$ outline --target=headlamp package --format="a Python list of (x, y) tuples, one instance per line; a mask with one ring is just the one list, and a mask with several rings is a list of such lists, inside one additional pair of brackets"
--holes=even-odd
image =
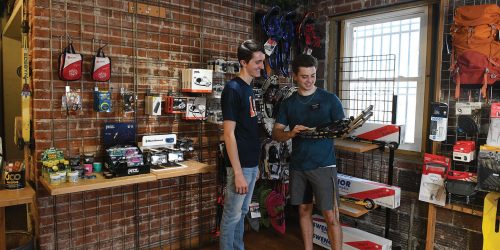
[(431, 122), (429, 139), (435, 141), (442, 141), (446, 140), (447, 133), (448, 113), (448, 105), (445, 103), (431, 103)]
[(204, 97), (188, 97), (187, 100), (186, 112), (184, 118), (184, 119), (189, 120), (202, 120), (206, 119), (206, 98)]
[(203, 93), (212, 93), (212, 87), (213, 71), (205, 69), (182, 69), (182, 92)]
[(148, 115), (152, 115), (156, 116), (161, 115), (161, 103), (162, 99), (161, 95), (147, 95), (145, 101), (145, 113)]
[(80, 93), (79, 95), (80, 90), (78, 89), (70, 89), (70, 86), (66, 86), (66, 90), (65, 95), (62, 96), (62, 108), (66, 110), (68, 114), (71, 113), (81, 110), (82, 106), (82, 103)]
[(99, 91), (97, 87), (96, 87), (94, 91), (94, 110), (98, 112), (111, 112), (112, 108), (111, 96), (111, 92), (109, 91)]
[(123, 111), (126, 113), (136, 112), (135, 111), (136, 102), (137, 98), (136, 95), (132, 92), (122, 92)]
[(174, 114), (179, 113), (186, 113), (187, 101), (187, 97), (181, 97), (167, 96), (166, 98), (165, 105), (166, 103), (165, 108), (166, 113)]

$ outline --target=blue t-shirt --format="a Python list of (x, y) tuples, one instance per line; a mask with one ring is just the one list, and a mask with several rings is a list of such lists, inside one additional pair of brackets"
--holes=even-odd
[[(319, 88), (318, 87), (313, 95), (305, 96), (301, 96), (296, 92), (281, 103), (276, 122), (290, 127), (290, 131), (296, 125), (302, 125), (311, 128), (330, 124), (335, 121), (343, 119), (345, 117), (342, 105), (339, 99), (336, 95)], [(336, 164), (336, 160), (333, 145), (333, 139), (304, 139), (297, 136), (292, 139), (291, 169), (296, 170), (311, 170)]]
[[(235, 134), (240, 162), (242, 168), (254, 167), (258, 165), (258, 160), (260, 152), (259, 133), (258, 126), (257, 113), (254, 100), (252, 87), (237, 76), (226, 84), (222, 93), (221, 102), (223, 117), (224, 120), (236, 121)], [(223, 153), (227, 156), (227, 151)]]

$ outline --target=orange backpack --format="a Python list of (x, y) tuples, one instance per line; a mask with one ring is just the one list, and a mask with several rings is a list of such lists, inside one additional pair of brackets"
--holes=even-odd
[[(499, 73), (500, 67), (500, 42), (498, 38), (500, 27), (500, 7), (494, 3), (487, 5), (482, 5), (462, 6), (455, 9), (454, 22), (451, 27), (451, 33), (453, 44), (453, 50), (451, 60), (451, 69), (454, 73), (454, 77), (456, 86), (455, 98), (459, 98), (460, 90), (460, 84), (483, 84), (482, 91), (483, 97), (486, 97), (486, 85), (493, 84), (500, 79)], [(483, 62), (487, 62), (479, 64), (463, 63), (464, 62), (478, 61), (478, 58), (484, 56), (485, 59), (480, 59)], [(480, 70), (483, 74), (476, 74), (477, 77), (473, 77), (468, 74), (471, 70), (477, 71)], [(474, 55), (474, 59), (468, 57)], [(474, 68), (469, 68), (471, 64)], [(468, 79), (463, 82), (462, 79)]]

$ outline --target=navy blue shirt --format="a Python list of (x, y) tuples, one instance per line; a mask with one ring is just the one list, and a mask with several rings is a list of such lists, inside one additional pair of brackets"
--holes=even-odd
[[(342, 105), (338, 97), (334, 94), (319, 88), (313, 94), (308, 96), (300, 96), (297, 91), (281, 103), (276, 122), (283, 125), (290, 127), (290, 131), (296, 125), (302, 125), (311, 128), (329, 124), (337, 120), (341, 120), (345, 117)], [(297, 136), (292, 139), (292, 150), (290, 167), (294, 170), (312, 170), (321, 167), (331, 166), (336, 164), (333, 139), (304, 139)]]
[[(252, 87), (237, 76), (226, 84), (222, 93), (221, 102), (223, 117), (222, 119), (236, 122), (236, 125), (234, 133), (235, 135), (240, 163), (242, 168), (254, 167), (258, 165), (258, 160), (260, 152), (259, 134), (257, 116)], [(224, 155), (228, 155), (226, 151)], [(229, 159), (227, 162), (230, 163)]]

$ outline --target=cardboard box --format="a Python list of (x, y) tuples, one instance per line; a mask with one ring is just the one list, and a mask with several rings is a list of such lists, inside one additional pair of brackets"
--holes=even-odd
[[(384, 238), (352, 227), (342, 226), (343, 240), (342, 249), (345, 250), (373, 249), (388, 250), (392, 249), (392, 241)], [(313, 215), (313, 243), (330, 250), (330, 242), (327, 235), (327, 229), (326, 224), (322, 216), (317, 215)]]
[(339, 194), (346, 197), (355, 199), (363, 201), (368, 199), (373, 201), (375, 204), (393, 209), (400, 206), (401, 189), (398, 187), (372, 181), (362, 179), (341, 174), (338, 174), (338, 186)]
[(211, 93), (212, 91), (213, 71), (205, 69), (182, 69), (182, 92), (201, 93)]
[(186, 112), (184, 116), (185, 121), (186, 120), (205, 120), (207, 115), (206, 112), (206, 98), (204, 97), (188, 97), (187, 100)]

